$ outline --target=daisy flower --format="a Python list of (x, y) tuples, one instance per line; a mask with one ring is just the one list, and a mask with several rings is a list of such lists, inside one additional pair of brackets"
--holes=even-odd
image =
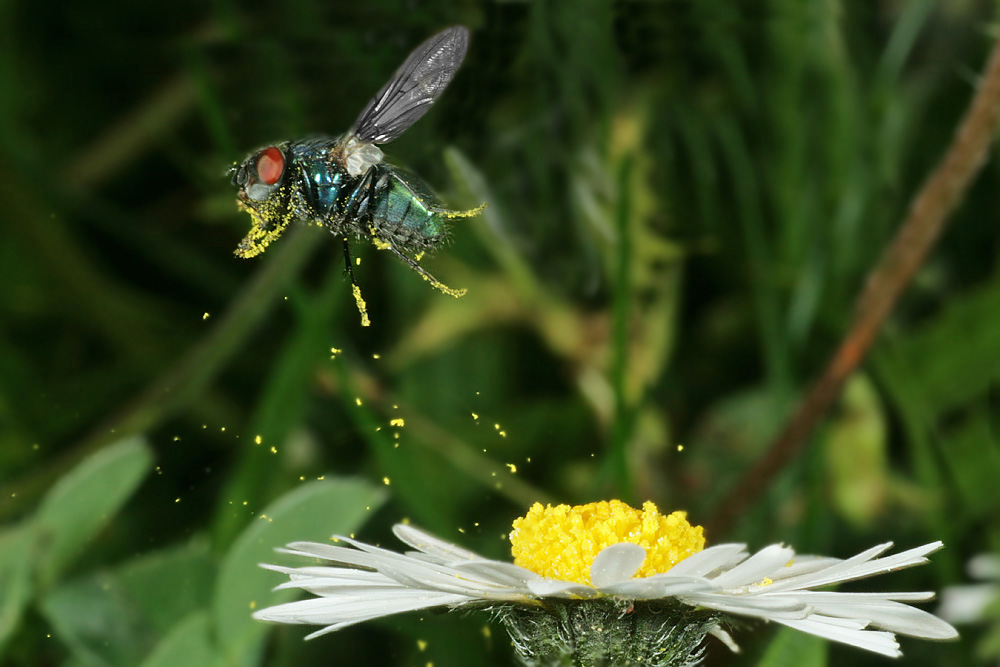
[(788, 546), (773, 544), (751, 555), (744, 544), (722, 544), (706, 548), (702, 527), (689, 524), (683, 511), (662, 516), (650, 501), (639, 511), (615, 500), (578, 506), (535, 504), (524, 517), (515, 520), (510, 535), (514, 563), (490, 560), (408, 525), (396, 524), (394, 534), (414, 551), (398, 553), (342, 536), (333, 538), (338, 544), (298, 542), (278, 551), (328, 562), (299, 568), (262, 565), (291, 578), (277, 588), (301, 588), (317, 597), (261, 609), (253, 617), (264, 621), (324, 625), (311, 638), (368, 620), (403, 612), (439, 607), (492, 609), (504, 623), (522, 660), (527, 664), (549, 664), (570, 655), (580, 664), (609, 664), (643, 660), (643, 664), (690, 665), (698, 663), (706, 634), (714, 635), (734, 650), (739, 650), (723, 626), (730, 615), (775, 622), (811, 634), (892, 657), (902, 655), (894, 633), (939, 641), (958, 637), (953, 626), (906, 603), (931, 600), (931, 592), (842, 592), (817, 589), (925, 563), (927, 555), (943, 547), (939, 541), (887, 556), (891, 543), (878, 545), (847, 559), (798, 555)]

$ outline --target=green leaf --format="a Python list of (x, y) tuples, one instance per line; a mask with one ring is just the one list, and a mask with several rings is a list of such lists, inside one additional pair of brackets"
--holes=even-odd
[(887, 449), (887, 426), (878, 394), (866, 376), (858, 374), (851, 377), (845, 388), (840, 412), (829, 428), (823, 447), (828, 481), (832, 486), (833, 503), (839, 514), (856, 526), (866, 529), (883, 511), (887, 500), (889, 485), (889, 469)]
[(274, 549), (292, 541), (303, 540), (325, 542), (334, 534), (350, 534), (356, 532), (385, 499), (385, 491), (361, 480), (344, 478), (311, 482), (285, 495), (269, 506), (240, 536), (225, 557), (215, 591), (213, 615), (218, 642), (228, 665), (254, 664), (254, 657), (267, 631), (266, 625), (251, 618), (252, 610), (287, 601), (294, 594), (290, 591), (270, 593), (284, 578), (260, 568), (258, 564), (277, 561)]
[(783, 626), (777, 633), (759, 662), (757, 667), (826, 667), (828, 642), (822, 638)]
[(42, 587), (50, 585), (118, 511), (135, 490), (152, 465), (152, 453), (142, 438), (132, 437), (118, 442), (89, 457), (57, 482), (44, 499), (33, 521), (37, 580)]
[(23, 612), (31, 597), (31, 570), (32, 562), (29, 556), (30, 551), (29, 547), (32, 535), (28, 526), (19, 526), (0, 533), (0, 656), (3, 655), (6, 644), (19, 625)]
[(42, 601), (41, 610), (61, 641), (83, 662), (98, 664), (137, 664), (176, 623), (177, 619), (209, 606), (211, 586), (215, 572), (214, 562), (205, 541), (197, 541), (189, 544), (139, 557), (114, 570), (97, 573), (57, 588)]
[(946, 455), (940, 458), (942, 465), (949, 471), (955, 494), (962, 505), (962, 510), (956, 520), (972, 525), (983, 522), (988, 526), (1000, 512), (1000, 495), (996, 491), (997, 481), (1000, 477), (1000, 452), (993, 422), (995, 409), (989, 405), (974, 405), (966, 418), (944, 433), (942, 441)]
[(996, 335), (1000, 322), (1000, 282), (994, 280), (984, 288), (951, 297), (945, 310), (930, 323), (902, 340), (894, 342), (892, 352), (899, 356), (899, 365), (906, 370), (906, 382), (923, 403), (939, 414), (960, 405), (980, 395), (995, 383), (1000, 376), (1000, 336)]
[(217, 654), (211, 639), (209, 612), (199, 611), (183, 619), (160, 643), (148, 658), (142, 663), (142, 667), (173, 667), (179, 665), (187, 665), (191, 667), (212, 665), (218, 663)]

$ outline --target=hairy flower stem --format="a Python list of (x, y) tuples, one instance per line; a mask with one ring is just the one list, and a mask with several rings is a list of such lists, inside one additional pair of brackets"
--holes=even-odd
[(543, 606), (505, 605), (494, 609), (506, 627), (521, 663), (529, 667), (590, 667), (636, 665), (666, 667), (689, 667), (701, 663), (704, 636), (717, 625), (718, 614), (674, 603), (640, 601), (631, 602), (609, 599), (546, 601)]

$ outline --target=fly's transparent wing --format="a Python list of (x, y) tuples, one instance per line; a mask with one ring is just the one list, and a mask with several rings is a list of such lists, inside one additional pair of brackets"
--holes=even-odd
[(447, 29), (429, 39), (414, 50), (389, 81), (368, 104), (355, 123), (353, 132), (362, 142), (379, 144), (388, 142), (398, 137), (424, 114), (444, 90), (461, 64), (466, 52), (469, 34), (467, 28), (456, 26)]

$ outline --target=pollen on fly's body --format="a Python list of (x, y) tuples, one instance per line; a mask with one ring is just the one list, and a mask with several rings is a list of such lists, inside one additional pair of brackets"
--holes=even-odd
[(420, 265), (421, 256), (439, 246), (447, 237), (450, 219), (476, 216), (486, 204), (471, 210), (450, 210), (444, 207), (419, 178), (383, 161), (382, 151), (375, 145), (391, 142), (422, 117), (451, 81), (466, 53), (469, 35), (466, 28), (457, 25), (430, 38), (413, 51), (382, 89), (372, 98), (348, 132), (337, 137), (320, 136), (278, 143), (254, 152), (231, 170), (233, 185), (238, 187), (238, 205), (250, 214), (253, 226), (234, 253), (245, 259), (259, 254), (294, 221), (315, 222), (342, 239), (345, 265), (364, 327), (369, 324), (367, 309), (354, 274), (348, 238), (367, 240), (381, 250), (388, 250), (442, 292), (459, 298), (466, 291), (449, 288)]

